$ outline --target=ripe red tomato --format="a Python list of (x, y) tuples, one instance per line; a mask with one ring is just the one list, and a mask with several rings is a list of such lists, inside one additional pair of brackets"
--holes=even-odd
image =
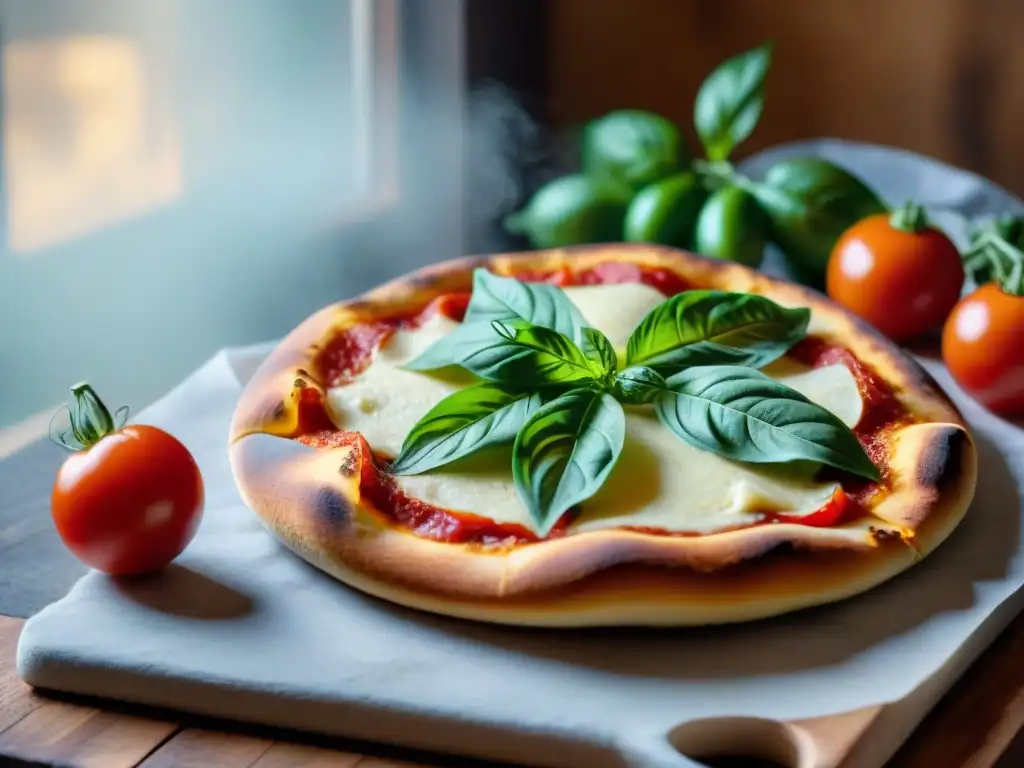
[(64, 544), (83, 563), (112, 575), (135, 575), (159, 570), (176, 558), (192, 540), (201, 519), (205, 494), (201, 471), (187, 448), (178, 439), (156, 427), (138, 424), (118, 429), (112, 417), (86, 383), (72, 388), (78, 402), (78, 409), (72, 409), (72, 431), (77, 441), (73, 447), (63, 440), (64, 446), (79, 448), (64, 461), (53, 486), (51, 501), (53, 521)]
[(826, 288), (830, 297), (867, 321), (895, 341), (906, 341), (941, 325), (959, 299), (965, 276), (959, 252), (948, 236), (928, 224), (919, 205), (910, 204), (893, 214), (877, 214), (861, 220), (848, 229), (835, 244), (827, 267)]
[(800, 524), (815, 527), (834, 527), (839, 525), (851, 511), (856, 503), (842, 488), (837, 488), (828, 502), (816, 511), (806, 515), (799, 515), (776, 513), (769, 516), (773, 522)]
[(942, 356), (950, 372), (963, 388), (990, 410), (1006, 414), (1024, 412), (1024, 297), (1005, 292), (997, 283), (987, 283), (962, 299), (955, 307), (944, 325), (942, 340)]

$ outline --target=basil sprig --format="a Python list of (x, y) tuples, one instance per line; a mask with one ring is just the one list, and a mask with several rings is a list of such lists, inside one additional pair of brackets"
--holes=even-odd
[(429, 411), (407, 435), (400, 453), (391, 465), (391, 471), (397, 474), (419, 474), (462, 458), (489, 446), (512, 443), (523, 424), (541, 406), (541, 396), (537, 393), (489, 382), (483, 382), (455, 392), (442, 400)]
[(625, 437), (625, 415), (621, 404), (611, 395), (593, 388), (582, 388), (569, 391), (543, 406), (527, 420), (517, 435), (513, 449), (512, 472), (516, 487), (542, 535), (546, 535), (565, 511), (595, 494), (609, 475), (621, 452)]
[(595, 377), (595, 365), (569, 337), (547, 328), (520, 320), (509, 323), (491, 320), (492, 336), (461, 360), (462, 367), (482, 378), (511, 385), (535, 387), (554, 384), (569, 384), (589, 380)]
[(697, 94), (694, 107), (694, 124), (709, 161), (724, 161), (729, 157), (734, 148), (750, 136), (760, 119), (764, 104), (764, 82), (771, 62), (772, 44), (768, 42), (756, 48), (733, 57), (720, 64), (703, 82)]
[(724, 365), (691, 367), (667, 378), (666, 389), (654, 402), (659, 421), (687, 443), (737, 461), (752, 463), (780, 463), (797, 460), (812, 460), (876, 480), (878, 472), (849, 428), (836, 416), (795, 390), (755, 370), (738, 366)]
[(780, 357), (805, 335), (810, 319), (810, 310), (805, 308), (785, 308), (760, 295), (709, 290), (692, 290), (676, 295), (656, 307), (643, 318), (631, 336), (627, 346), (627, 364), (647, 366), (665, 374), (695, 365), (729, 364), (759, 368)]
[(578, 342), (580, 329), (586, 324), (578, 309), (558, 287), (541, 283), (524, 283), (515, 279), (497, 276), (483, 269), (475, 269), (473, 276), (473, 289), (462, 325), (403, 367), (409, 370), (429, 370), (460, 364), (483, 345), (493, 340), (492, 322), (512, 323), (523, 321), (555, 331)]
[(472, 298), (463, 323), (406, 367), (416, 370), (458, 365), (483, 380), (443, 399), (412, 428), (390, 470), (396, 474), (415, 474), (436, 469), (487, 447), (512, 444), (511, 469), (516, 488), (542, 536), (549, 532), (566, 511), (593, 496), (600, 489), (621, 453), (625, 437), (625, 406), (652, 408), (663, 425), (688, 444), (741, 463), (817, 462), (875, 480), (880, 475), (851, 430), (836, 416), (797, 391), (755, 370), (781, 357), (806, 335), (810, 310), (784, 307), (760, 295), (709, 290), (684, 291), (653, 308), (638, 324), (627, 341), (621, 370), (619, 353), (604, 334), (590, 326), (567, 296), (555, 286), (525, 283), (476, 270)]

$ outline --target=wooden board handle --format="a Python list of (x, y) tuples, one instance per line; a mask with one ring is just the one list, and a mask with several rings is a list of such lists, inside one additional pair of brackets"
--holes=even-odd
[(836, 715), (790, 722), (750, 717), (725, 717), (707, 718), (688, 722), (677, 727), (670, 733), (669, 740), (680, 753), (696, 760), (714, 757), (740, 757), (761, 758), (788, 768), (874, 768), (870, 757), (859, 758), (854, 750), (861, 738), (877, 719), (883, 707), (870, 707)]

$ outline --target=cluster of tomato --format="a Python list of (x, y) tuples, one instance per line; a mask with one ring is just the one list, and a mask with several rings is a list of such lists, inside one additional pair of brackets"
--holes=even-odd
[[(909, 203), (891, 213), (871, 215), (852, 226), (837, 240), (828, 262), (826, 287), (830, 298), (857, 314), (896, 342), (908, 342), (941, 328), (942, 357), (950, 373), (964, 389), (989, 410), (1008, 415), (1024, 411), (1024, 221), (1004, 216), (974, 230), (969, 250), (962, 255), (954, 242), (929, 220), (920, 204)], [(975, 286), (963, 295), (968, 278)]]

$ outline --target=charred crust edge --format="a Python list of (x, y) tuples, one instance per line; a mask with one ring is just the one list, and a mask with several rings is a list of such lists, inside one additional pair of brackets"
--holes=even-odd
[(350, 477), (355, 475), (359, 469), (359, 457), (357, 451), (351, 450), (345, 456), (339, 466), (339, 474), (346, 477)]
[(273, 421), (281, 421), (287, 416), (288, 410), (288, 404), (283, 400), (279, 400), (274, 407), (271, 415)]
[(916, 480), (921, 487), (937, 489), (940, 493), (957, 483), (962, 471), (964, 457), (969, 441), (969, 436), (965, 430), (952, 424), (936, 428), (922, 450)]
[(343, 526), (350, 522), (353, 516), (353, 510), (349, 502), (339, 490), (327, 486), (319, 488), (314, 498), (313, 510), (318, 523), (322, 523), (330, 528), (335, 528)]

